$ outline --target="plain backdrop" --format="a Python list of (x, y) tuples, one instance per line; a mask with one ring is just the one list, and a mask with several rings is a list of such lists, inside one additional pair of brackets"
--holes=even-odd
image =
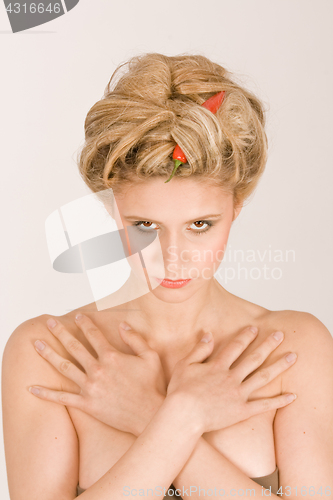
[[(102, 95), (109, 78), (118, 64), (139, 53), (160, 52), (165, 54), (198, 53), (209, 57), (237, 75), (239, 80), (261, 98), (267, 110), (267, 131), (269, 142), (269, 157), (266, 170), (255, 192), (233, 226), (229, 239), (230, 261), (224, 264), (235, 271), (235, 278), (226, 281), (222, 271), (220, 282), (232, 293), (272, 310), (290, 309), (309, 312), (318, 317), (333, 334), (332, 298), (333, 256), (332, 206), (333, 167), (332, 163), (333, 63), (332, 0), (207, 0), (203, 2), (192, 0), (170, 0), (164, 3), (150, 0), (97, 1), (80, 0), (79, 4), (67, 14), (49, 23), (21, 33), (12, 34), (4, 7), (0, 6), (1, 79), (0, 84), (1, 114), (1, 198), (1, 352), (12, 331), (23, 321), (44, 313), (61, 315), (92, 300), (87, 278), (83, 275), (57, 273), (52, 268), (46, 245), (44, 223), (49, 214), (63, 205), (89, 193), (78, 173), (75, 159), (84, 137), (83, 123), (88, 110)], [(9, 500), (3, 446), (0, 450), (1, 498)], [(251, 251), (253, 262), (233, 257), (232, 250)], [(238, 265), (248, 270), (237, 276)], [(282, 262), (273, 261), (278, 252)]]

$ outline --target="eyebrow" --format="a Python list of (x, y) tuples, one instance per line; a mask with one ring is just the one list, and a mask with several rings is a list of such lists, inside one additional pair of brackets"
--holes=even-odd
[[(219, 214), (209, 214), (195, 218), (194, 218), (184, 223), (188, 223), (208, 219), (219, 218), (222, 214), (223, 213)], [(129, 216), (125, 216), (123, 217), (127, 220), (146, 221), (153, 222), (160, 224), (164, 224), (159, 221), (150, 219), (148, 218), (140, 217), (133, 215)]]

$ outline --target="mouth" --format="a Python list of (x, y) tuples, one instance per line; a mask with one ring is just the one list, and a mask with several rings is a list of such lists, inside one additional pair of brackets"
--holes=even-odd
[(165, 287), (166, 288), (180, 288), (186, 286), (186, 284), (190, 282), (191, 280), (192, 279), (180, 280), (175, 280), (165, 279), (155, 278), (161, 286)]

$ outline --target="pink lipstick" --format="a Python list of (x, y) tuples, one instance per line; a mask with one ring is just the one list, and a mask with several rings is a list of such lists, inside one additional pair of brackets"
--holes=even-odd
[(186, 285), (192, 279), (180, 280), (176, 280), (164, 279), (162, 280), (158, 278), (156, 278), (160, 285), (167, 288), (180, 288)]

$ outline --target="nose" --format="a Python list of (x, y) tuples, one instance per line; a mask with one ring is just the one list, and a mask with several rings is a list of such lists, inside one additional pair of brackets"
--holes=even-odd
[[(182, 262), (182, 255), (184, 255), (188, 249), (188, 242), (182, 234), (170, 233), (164, 235), (160, 237), (160, 241), (162, 252), (165, 268), (165, 272), (166, 276), (170, 276), (172, 280), (175, 279), (175, 272), (178, 279), (178, 274), (184, 266), (184, 262)], [(180, 275), (179, 278), (183, 278)]]

